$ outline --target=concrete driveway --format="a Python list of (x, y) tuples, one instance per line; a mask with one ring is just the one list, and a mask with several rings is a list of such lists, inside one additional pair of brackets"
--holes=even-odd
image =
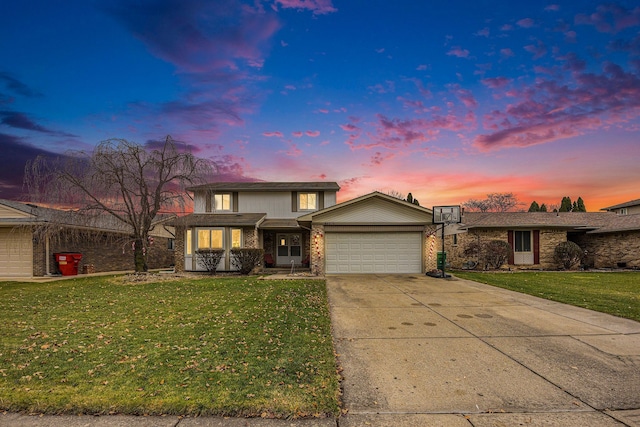
[(340, 427), (365, 426), (510, 426), (514, 425), (577, 426), (640, 426), (640, 323), (459, 279), (442, 279), (413, 275), (336, 275), (327, 277), (327, 281), (336, 349), (343, 371), (344, 402), (349, 414), (340, 419)]

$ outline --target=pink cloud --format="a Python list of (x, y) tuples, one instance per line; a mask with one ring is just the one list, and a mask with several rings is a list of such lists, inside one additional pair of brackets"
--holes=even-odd
[(303, 136), (303, 132), (301, 131), (296, 131), (292, 132), (292, 135), (297, 138), (299, 138)]
[(515, 23), (519, 26), (523, 28), (530, 28), (534, 26), (534, 22), (533, 19), (529, 18), (526, 18), (519, 20)]
[(461, 58), (466, 58), (468, 57), (470, 53), (467, 49), (463, 49), (460, 47), (453, 47), (453, 48), (449, 50), (450, 51), (446, 54), (450, 56), (455, 56)]
[(575, 23), (579, 25), (593, 25), (599, 32), (615, 34), (627, 28), (634, 27), (640, 25), (640, 6), (630, 10), (616, 4), (607, 4), (598, 6), (595, 12), (589, 15), (585, 14), (578, 14), (575, 18)]
[(320, 131), (314, 131), (308, 130), (304, 133), (308, 136), (311, 137), (316, 137), (320, 136)]
[[(620, 66), (610, 63), (605, 63), (601, 74), (589, 73), (579, 66), (572, 69), (572, 85), (565, 84), (561, 81), (540, 79), (533, 85), (517, 93), (517, 101), (509, 105), (502, 111), (496, 111), (485, 116), (483, 126), (493, 132), (476, 137), (474, 144), (477, 148), (484, 151), (508, 147), (524, 147), (578, 136), (597, 128), (627, 121), (640, 117), (640, 75), (625, 72)], [(567, 62), (578, 62), (579, 58), (571, 57)]]
[(476, 34), (477, 36), (488, 37), (489, 37), (490, 33), (490, 31), (488, 27), (484, 27), (483, 29), (479, 30)]
[(478, 104), (472, 92), (466, 89), (461, 88), (458, 84), (453, 86), (453, 91), (460, 101), (468, 108), (476, 108)]
[(377, 166), (381, 165), (384, 161), (391, 159), (395, 157), (395, 153), (391, 152), (392, 153), (382, 153), (378, 151), (374, 153), (370, 160), (371, 165)]
[(547, 6), (543, 9), (546, 11), (558, 11), (560, 10), (560, 6), (556, 4), (552, 4)]
[(513, 57), (515, 55), (511, 48), (504, 48), (500, 50), (500, 53), (503, 58)]
[(314, 15), (319, 15), (332, 13), (338, 11), (332, 4), (332, 0), (275, 0), (274, 4), (286, 9), (287, 8), (302, 10), (307, 10), (312, 11)]
[(546, 55), (548, 51), (546, 46), (542, 41), (538, 40), (536, 44), (537, 45), (528, 45), (524, 47), (525, 50), (533, 54), (533, 59), (539, 59)]
[(500, 27), (501, 31), (509, 31), (513, 30), (513, 26), (510, 24), (505, 24)]
[(263, 134), (262, 135), (266, 137), (278, 137), (282, 138), (283, 136), (282, 132), (278, 131), (273, 131), (275, 132), (263, 132)]
[(501, 89), (508, 85), (511, 81), (510, 79), (503, 77), (497, 77), (493, 78), (487, 78), (480, 81), (486, 86), (492, 89)]
[(287, 151), (284, 152), (287, 156), (292, 157), (299, 157), (303, 154), (302, 150), (299, 149), (296, 144), (292, 143), (288, 143), (289, 147)]

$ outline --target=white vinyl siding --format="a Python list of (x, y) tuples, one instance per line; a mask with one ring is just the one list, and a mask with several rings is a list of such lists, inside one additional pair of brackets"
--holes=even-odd
[(31, 232), (23, 230), (7, 228), (2, 228), (0, 231), (0, 277), (29, 277), (33, 275), (33, 248)]
[(422, 234), (418, 232), (349, 233), (328, 233), (326, 235), (325, 251), (326, 255), (326, 273), (330, 274), (341, 273), (422, 273)]

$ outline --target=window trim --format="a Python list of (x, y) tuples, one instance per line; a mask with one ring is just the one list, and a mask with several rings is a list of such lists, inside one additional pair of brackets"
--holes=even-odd
[[(232, 193), (214, 193), (212, 206), (214, 212), (231, 212), (233, 208), (233, 198)], [(220, 204), (222, 204), (222, 207), (219, 207), (218, 198), (220, 196)], [(225, 199), (228, 199), (226, 204)], [(225, 208), (225, 204), (228, 206)]]

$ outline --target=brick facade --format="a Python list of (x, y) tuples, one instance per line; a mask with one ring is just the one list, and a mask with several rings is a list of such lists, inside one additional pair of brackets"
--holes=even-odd
[(325, 240), (324, 225), (312, 225), (312, 229), (310, 239), (310, 248), (311, 252), (310, 261), (311, 274), (323, 276), (325, 271)]
[(597, 268), (617, 268), (621, 267), (632, 268), (640, 268), (640, 230), (612, 233), (584, 234), (572, 238), (581, 248), (587, 251), (587, 266)]
[[(64, 252), (76, 252), (82, 254), (82, 258), (78, 266), (78, 273), (92, 272), (126, 271), (135, 269), (132, 249), (128, 239), (122, 239), (121, 235), (104, 233), (83, 238), (73, 238), (64, 235), (50, 239), (49, 250), (49, 273), (54, 274), (58, 272), (57, 262), (54, 254)], [(168, 268), (174, 265), (174, 250), (168, 248), (168, 238), (162, 237), (154, 237), (154, 241), (149, 247), (147, 257), (148, 269), (155, 269)], [(34, 239), (33, 255), (34, 253), (33, 276), (42, 276), (47, 274), (46, 267), (46, 242), (42, 239)]]

